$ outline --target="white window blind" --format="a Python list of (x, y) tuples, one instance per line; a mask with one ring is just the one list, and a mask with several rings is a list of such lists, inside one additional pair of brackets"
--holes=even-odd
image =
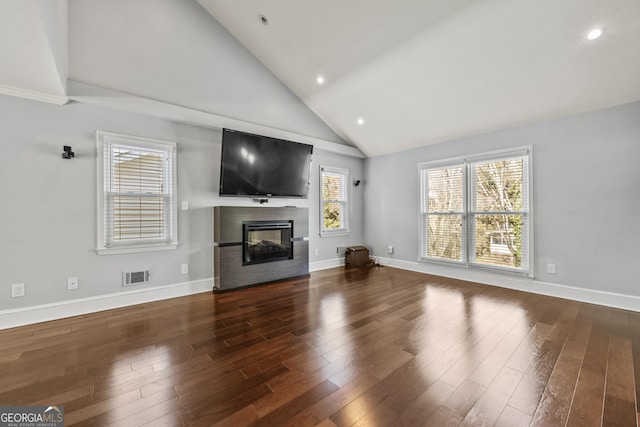
[(320, 195), (321, 199), (320, 208), (321, 209), (320, 216), (321, 221), (320, 228), (320, 234), (324, 236), (334, 234), (348, 233), (349, 229), (348, 219), (349, 221), (348, 191), (349, 171), (346, 169), (324, 166), (320, 166), (321, 177), (320, 178)]
[(531, 244), (530, 231), (530, 176), (528, 151), (520, 150), (516, 152), (503, 152), (452, 161), (420, 164), (421, 208), (421, 228), (422, 240), (421, 259), (446, 261), (466, 265), (506, 270), (526, 274), (530, 273)]
[(527, 271), (529, 255), (528, 249), (528, 164), (526, 155), (510, 158), (503, 158), (491, 161), (470, 162), (469, 167), (471, 172), (470, 215), (469, 219), (473, 230), (472, 262), (480, 265), (497, 266), (519, 269)]
[(465, 261), (464, 242), (464, 231), (466, 227), (466, 217), (464, 213), (465, 177), (465, 169), (463, 165), (453, 165), (439, 168), (426, 169), (422, 171), (422, 184), (426, 192), (423, 198), (423, 234), (427, 239), (423, 248), (423, 257), (444, 259), (461, 262)]
[(166, 249), (175, 248), (177, 244), (176, 178), (175, 161), (176, 144), (167, 142), (102, 132), (98, 132), (99, 166), (99, 211), (98, 250), (107, 253), (113, 251), (152, 249)]

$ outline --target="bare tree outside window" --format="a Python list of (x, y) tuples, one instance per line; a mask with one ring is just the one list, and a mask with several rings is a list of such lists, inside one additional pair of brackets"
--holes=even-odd
[(421, 168), (423, 242), (421, 258), (446, 260), (475, 265), (481, 265), (527, 271), (529, 267), (528, 238), (528, 155), (515, 155), (497, 159)]
[(474, 165), (475, 177), (475, 204), (473, 215), (475, 219), (475, 260), (479, 263), (520, 268), (522, 263), (523, 191), (523, 158), (510, 159), (483, 163)]
[(461, 166), (431, 170), (427, 172), (428, 201), (426, 221), (427, 233), (427, 256), (429, 257), (460, 261), (462, 260), (462, 238), (463, 216), (463, 170)]

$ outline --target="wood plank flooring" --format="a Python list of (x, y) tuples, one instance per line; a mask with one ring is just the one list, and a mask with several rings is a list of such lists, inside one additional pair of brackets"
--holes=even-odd
[(0, 405), (64, 405), (66, 425), (165, 426), (457, 426), (638, 426), (640, 377), (640, 314), (384, 267), (365, 269), (332, 269), (314, 273), (309, 277), (218, 295), (207, 293), (0, 331)]

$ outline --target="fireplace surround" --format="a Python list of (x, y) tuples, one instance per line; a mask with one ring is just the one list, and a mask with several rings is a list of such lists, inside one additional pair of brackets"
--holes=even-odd
[(252, 207), (220, 206), (214, 208), (214, 292), (222, 292), (271, 282), (288, 278), (308, 275), (308, 209), (292, 207)]

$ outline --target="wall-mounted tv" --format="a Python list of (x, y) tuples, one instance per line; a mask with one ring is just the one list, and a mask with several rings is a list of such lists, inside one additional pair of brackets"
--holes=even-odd
[(229, 129), (223, 129), (219, 196), (242, 196), (256, 198), (283, 197), (298, 198), (304, 198), (308, 197), (311, 160), (314, 146), (290, 141), (246, 133)]

